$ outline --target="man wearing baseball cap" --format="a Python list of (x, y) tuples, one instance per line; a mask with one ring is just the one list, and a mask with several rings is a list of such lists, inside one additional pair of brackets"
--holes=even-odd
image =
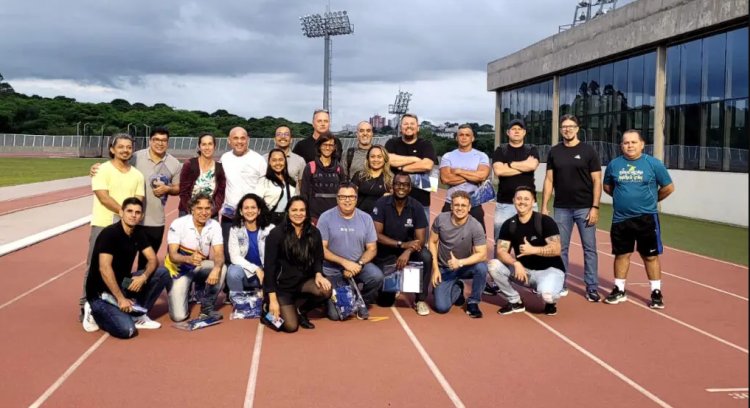
[[(498, 146), (493, 154), (492, 163), (493, 170), (498, 179), (497, 200), (494, 221), (494, 237), (496, 242), (503, 223), (515, 215), (516, 211), (513, 200), (516, 189), (520, 186), (528, 186), (536, 191), (534, 180), (534, 173), (539, 165), (539, 153), (536, 145), (523, 143), (526, 133), (525, 122), (521, 119), (515, 119), (510, 122), (506, 132), (509, 141)], [(497, 290), (491, 282), (485, 289), (485, 293), (491, 295), (497, 294)], [(534, 202), (532, 211), (538, 211), (538, 205)]]

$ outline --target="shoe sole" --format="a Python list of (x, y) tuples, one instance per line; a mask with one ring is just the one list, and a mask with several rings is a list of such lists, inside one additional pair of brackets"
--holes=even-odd
[(627, 301), (627, 296), (624, 296), (622, 297), (611, 301), (606, 299), (603, 301), (608, 304), (616, 304), (621, 303)]
[(508, 315), (516, 313), (522, 313), (526, 311), (525, 307), (521, 309), (513, 309), (507, 312), (502, 312), (498, 310), (498, 312), (497, 313), (501, 315)]
[(650, 303), (649, 306), (652, 309), (663, 309), (665, 308), (664, 304), (658, 304)]
[(555, 313), (545, 313), (545, 315), (549, 316), (553, 316), (557, 315), (557, 312), (553, 312)]
[(597, 303), (601, 300), (599, 299), (595, 299), (588, 296), (586, 296), (587, 301), (594, 303)]

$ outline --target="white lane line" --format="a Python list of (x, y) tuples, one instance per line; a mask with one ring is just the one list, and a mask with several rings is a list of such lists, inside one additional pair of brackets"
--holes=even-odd
[(427, 365), (430, 370), (456, 408), (464, 408), (465, 406), (455, 391), (450, 385), (446, 379), (412, 331), (394, 305), (390, 308), (403, 329)]
[(0, 257), (26, 247), (84, 225), (90, 222), (91, 216), (87, 214), (87, 216), (74, 220), (65, 224), (42, 231), (20, 239), (6, 244), (0, 245)]
[(106, 333), (85, 352), (43, 393), (40, 397), (29, 406), (31, 408), (36, 408), (41, 406), (75, 371), (110, 335)]
[[(733, 348), (746, 354), (748, 354), (748, 349), (742, 347), (719, 337), (703, 330), (690, 324), (668, 315), (656, 309), (652, 309), (629, 298), (626, 301), (634, 305), (672, 321), (687, 328), (721, 343)], [(568, 276), (583, 282), (583, 279), (572, 274), (568, 274)], [(607, 289), (602, 286), (598, 287), (605, 292)], [(607, 306), (613, 306), (612, 304)]]
[[(734, 297), (747, 302), (749, 300), (748, 298), (735, 293), (730, 292), (717, 288), (713, 286), (696, 281), (677, 275), (662, 270), (662, 274), (676, 278), (699, 286), (721, 293), (730, 296)], [(611, 258), (614, 258), (614, 255), (602, 251), (596, 250), (600, 253)], [(646, 267), (644, 265), (635, 261), (631, 260), (630, 263), (641, 267)], [(581, 247), (581, 244), (576, 242), (571, 241), (570, 243)]]
[(14, 303), (24, 297), (32, 293), (53, 282), (72, 271), (81, 266), (85, 265), (85, 260), (79, 263), (56, 275), (44, 282), (34, 287), (1, 305), (0, 306), (0, 310)]
[(712, 393), (737, 392), (748, 392), (749, 388), (707, 388), (706, 391)]
[(257, 382), (260, 358), (263, 336), (264, 325), (259, 321), (253, 351), (249, 375), (244, 402), (244, 408), (253, 408), (255, 391)]
[(523, 313), (527, 316), (539, 324), (572, 347), (617, 377), (643, 395), (651, 400), (658, 405), (665, 408), (671, 408), (671, 406), (649, 391), (622, 373), (599, 358), (561, 333), (545, 323), (537, 317), (529, 313)]

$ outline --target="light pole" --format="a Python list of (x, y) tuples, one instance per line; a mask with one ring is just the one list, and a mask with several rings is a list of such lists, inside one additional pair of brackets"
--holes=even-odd
[(338, 11), (332, 12), (328, 9), (322, 16), (319, 14), (307, 15), (300, 18), (303, 34), (309, 38), (324, 37), (324, 83), (323, 108), (330, 111), (331, 54), (331, 36), (353, 34), (353, 26), (349, 21), (347, 11)]
[(81, 121), (78, 121), (76, 125), (77, 131), (77, 136), (80, 136), (80, 129)]
[(86, 134), (86, 129), (88, 125), (89, 127), (90, 123), (86, 122), (85, 124), (84, 122), (83, 131), (83, 136), (87, 135)]
[(399, 126), (401, 117), (408, 112), (408, 107), (411, 97), (411, 93), (399, 90), (395, 100), (394, 104), (390, 105), (388, 112), (395, 115), (396, 122), (395, 131), (395, 135), (398, 136), (400, 131)]
[(134, 135), (130, 133), (130, 128), (132, 124), (133, 123), (128, 123), (127, 128), (127, 129), (126, 133), (132, 136)]
[(144, 123), (143, 126), (145, 127), (146, 131), (145, 136), (147, 137), (149, 136), (151, 127)]

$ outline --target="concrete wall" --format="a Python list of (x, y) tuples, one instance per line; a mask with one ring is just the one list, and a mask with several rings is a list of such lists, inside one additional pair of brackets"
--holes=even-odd
[(487, 90), (492, 91), (541, 77), (548, 77), (555, 73), (638, 49), (665, 43), (668, 39), (678, 37), (748, 17), (748, 0), (639, 0), (612, 11), (591, 21), (550, 37), (517, 52), (494, 61), (488, 64)]
[[(749, 180), (748, 173), (725, 173), (698, 171), (676, 170), (670, 169), (669, 173), (675, 185), (675, 192), (662, 202), (661, 209), (663, 213), (730, 224), (744, 227), (748, 227), (748, 184)], [(537, 190), (541, 192), (546, 170), (546, 163), (541, 163), (535, 173), (535, 181)], [(603, 192), (601, 202), (611, 204), (611, 197)], [(603, 175), (605, 167), (601, 167)]]

